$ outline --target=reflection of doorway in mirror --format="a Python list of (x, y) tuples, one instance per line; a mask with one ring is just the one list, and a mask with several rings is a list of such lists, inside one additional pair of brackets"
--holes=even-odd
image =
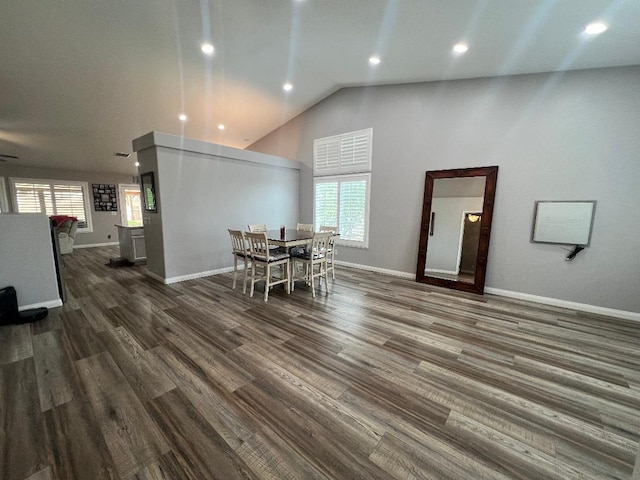
[(458, 281), (473, 282), (475, 274), (477, 259), (477, 253), (480, 234), (480, 229), (482, 212), (464, 212), (463, 215), (459, 249), (458, 274)]
[(121, 211), (122, 218), (121, 219), (122, 225), (131, 227), (138, 226), (142, 226), (142, 207), (140, 185), (134, 184), (120, 184), (119, 187)]

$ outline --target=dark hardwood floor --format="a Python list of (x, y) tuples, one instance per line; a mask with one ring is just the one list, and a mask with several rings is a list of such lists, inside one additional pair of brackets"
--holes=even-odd
[(115, 248), (80, 249), (65, 258), (68, 302), (36, 324), (0, 327), (0, 476), (1, 480), (88, 479), (419, 479), (632, 479), (640, 434), (640, 323), (491, 297), (460, 294), (388, 276), (339, 267), (328, 297), (322, 288), (315, 301), (302, 285), (289, 295), (277, 286), (264, 304), (260, 293), (251, 298), (232, 288), (230, 273), (166, 286), (144, 276), (144, 267), (107, 267), (108, 259), (118, 256)]

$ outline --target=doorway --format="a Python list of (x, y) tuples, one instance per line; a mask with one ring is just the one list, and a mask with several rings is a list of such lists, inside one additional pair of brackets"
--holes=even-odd
[(477, 262), (478, 245), (480, 236), (482, 212), (463, 212), (462, 225), (459, 250), (460, 250), (458, 266), (459, 281), (474, 281), (475, 273)]
[(141, 194), (140, 185), (134, 184), (118, 184), (121, 209), (121, 224), (124, 226), (134, 227), (143, 225), (142, 217)]

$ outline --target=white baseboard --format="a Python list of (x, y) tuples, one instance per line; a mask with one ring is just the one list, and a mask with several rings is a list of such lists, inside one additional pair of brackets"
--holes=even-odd
[(107, 243), (86, 244), (80, 245), (74, 245), (73, 248), (74, 249), (92, 248), (96, 247), (113, 246), (119, 245), (119, 242), (109, 242)]
[(161, 276), (149, 271), (150, 270), (146, 269), (145, 272), (146, 275), (155, 280), (159, 282), (164, 284), (166, 282), (165, 281), (164, 277)]
[(492, 287), (485, 287), (485, 293), (511, 298), (539, 303), (547, 305), (576, 310), (600, 315), (609, 316), (635, 321), (640, 321), (640, 313), (631, 312), (592, 305), (552, 298), (494, 288)]
[(425, 269), (425, 272), (434, 273), (446, 274), (451, 275), (457, 276), (458, 274), (458, 272), (439, 269)]
[(372, 272), (387, 274), (393, 276), (410, 279), (415, 279), (416, 276), (415, 273), (405, 272), (387, 269), (371, 266), (352, 263), (341, 261), (335, 261), (336, 265), (339, 265)]
[(147, 275), (165, 284), (171, 284), (206, 277), (226, 273), (233, 271), (233, 266), (218, 269), (200, 272), (179, 276), (174, 277), (164, 278), (147, 270)]
[[(485, 287), (484, 291), (488, 294), (529, 301), (541, 304), (571, 309), (579, 311), (629, 320), (636, 321), (640, 321), (640, 313), (626, 311), (586, 304), (552, 298), (494, 288), (492, 287)], [(410, 279), (415, 279), (415, 273), (397, 271), (370, 266), (340, 261), (336, 261), (336, 264), (357, 269), (375, 272)]]
[(53, 300), (34, 304), (19, 306), (17, 310), (22, 311), (30, 309), (46, 307), (47, 308), (54, 308), (59, 307), (63, 305), (61, 299), (56, 299), (58, 300)]

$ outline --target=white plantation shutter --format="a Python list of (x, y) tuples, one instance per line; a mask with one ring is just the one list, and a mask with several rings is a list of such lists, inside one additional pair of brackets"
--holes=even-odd
[(371, 170), (372, 148), (372, 128), (314, 140), (314, 176), (363, 172)]
[(318, 226), (324, 225), (329, 226), (337, 226), (338, 222), (338, 182), (331, 182), (329, 183), (320, 183), (315, 185), (315, 217), (314, 224)]
[(47, 215), (66, 215), (78, 217), (78, 230), (91, 231), (88, 203), (88, 185), (83, 182), (61, 181), (17, 179), (13, 178), (10, 181), (17, 213), (43, 213)]
[(337, 226), (340, 234), (339, 243), (343, 245), (368, 248), (369, 194), (369, 188), (371, 176), (367, 173), (359, 175), (349, 175), (329, 177), (315, 177), (314, 182), (314, 225)]
[(16, 202), (17, 211), (20, 213), (44, 213), (51, 216), (55, 213), (53, 205), (53, 200), (50, 185), (46, 183), (36, 183), (14, 182), (14, 191)]
[(54, 184), (53, 187), (55, 206), (57, 215), (66, 215), (76, 217), (78, 218), (78, 228), (86, 228), (87, 224), (83, 191), (81, 185)]

